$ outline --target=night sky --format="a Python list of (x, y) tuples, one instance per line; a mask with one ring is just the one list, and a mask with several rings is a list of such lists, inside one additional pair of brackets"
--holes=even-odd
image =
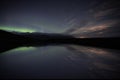
[[(101, 38), (108, 37), (120, 37), (120, 0), (0, 0), (0, 30), (14, 31), (23, 32), (32, 32), (55, 33), (59, 33), (71, 35), (78, 38), (90, 38), (103, 37)], [(23, 78), (28, 79), (33, 78), (37, 79), (42, 78), (49, 78), (54, 79), (56, 78), (65, 79), (69, 78), (74, 79), (80, 78), (85, 79), (93, 79), (97, 78), (99, 79), (103, 78), (108, 79), (120, 78), (120, 51), (109, 49), (90, 47), (74, 45), (58, 45), (52, 46), (54, 45), (42, 46), (43, 45), (35, 46), (18, 46), (14, 49), (12, 49), (15, 46), (9, 44), (13, 44), (18, 45), (15, 39), (15, 43), (5, 43), (5, 49), (10, 46), (11, 50), (5, 52), (0, 54), (0, 77), (7, 79), (8, 78), (17, 78), (21, 79)], [(4, 50), (4, 48), (1, 44), (1, 49)], [(4, 42), (0, 43), (4, 44)], [(114, 44), (114, 42), (110, 44)]]
[(119, 25), (120, 19), (120, 12), (119, 8), (120, 2), (117, 0), (1, 0), (0, 5), (1, 3), (0, 24), (0, 29), (20, 31), (27, 32), (36, 32), (55, 33), (60, 33), (71, 34), (77, 37), (83, 38), (90, 37), (119, 37), (120, 35), (120, 27), (119, 29), (120, 23)]

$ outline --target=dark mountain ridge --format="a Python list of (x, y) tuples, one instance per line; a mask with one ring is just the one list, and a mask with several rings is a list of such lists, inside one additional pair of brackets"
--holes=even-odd
[(80, 45), (87, 46), (91, 46), (105, 48), (116, 49), (120, 49), (119, 47), (120, 45), (120, 38), (115, 37), (117, 38), (82, 38), (84, 39), (80, 38), (76, 38), (70, 35), (59, 34), (51, 33), (52, 34), (46, 33), (21, 33), (17, 34), (13, 32), (9, 32), (1, 30), (0, 31), (0, 43), (3, 47), (5, 44), (9, 45), (7, 44), (11, 45), (26, 46), (33, 46), (46, 45), (50, 45), (57, 44), (55, 45), (66, 44)]

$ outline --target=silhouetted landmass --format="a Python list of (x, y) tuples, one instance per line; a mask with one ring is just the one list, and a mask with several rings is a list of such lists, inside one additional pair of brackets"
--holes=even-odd
[(0, 43), (1, 47), (0, 48), (0, 52), (3, 52), (7, 50), (21, 46), (38, 46), (53, 45), (69, 44), (77, 45), (90, 46), (105, 48), (116, 49), (120, 49), (119, 46), (120, 46), (119, 41), (120, 43), (120, 38), (86, 38), (82, 39), (73, 37), (74, 36), (60, 34), (56, 34), (42, 33), (23, 33), (9, 32), (1, 30), (0, 31)]

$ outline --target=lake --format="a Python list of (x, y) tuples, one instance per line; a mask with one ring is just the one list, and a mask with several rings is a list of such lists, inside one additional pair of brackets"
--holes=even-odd
[(3, 78), (23, 78), (28, 79), (32, 78), (37, 79), (41, 79), (46, 78), (53, 79), (57, 78), (62, 79), (85, 79), (99, 79), (103, 78), (107, 79), (116, 78), (120, 78), (120, 52), (119, 50), (105, 49), (101, 48), (89, 47), (74, 45), (56, 45), (52, 46), (48, 45), (50, 46), (39, 46), (35, 47), (30, 46), (26, 47), (18, 47), (1, 53), (0, 56), (0, 77)]

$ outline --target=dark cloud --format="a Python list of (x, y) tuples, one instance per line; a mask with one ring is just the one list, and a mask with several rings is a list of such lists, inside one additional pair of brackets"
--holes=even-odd
[(109, 1), (105, 0), (107, 1), (103, 1), (99, 2), (99, 5), (98, 2), (94, 2), (88, 10), (86, 10), (86, 13), (88, 13), (86, 20), (84, 20), (78, 23), (71, 28), (66, 31), (66, 33), (73, 34), (74, 36), (83, 38), (84, 37), (117, 37), (115, 36), (119, 37), (120, 35), (120, 27), (119, 29), (120, 23), (119, 25), (120, 21), (120, 18), (119, 20), (120, 16), (120, 10), (119, 12), (120, 7), (118, 6), (120, 3), (116, 1), (111, 1), (111, 0)]

